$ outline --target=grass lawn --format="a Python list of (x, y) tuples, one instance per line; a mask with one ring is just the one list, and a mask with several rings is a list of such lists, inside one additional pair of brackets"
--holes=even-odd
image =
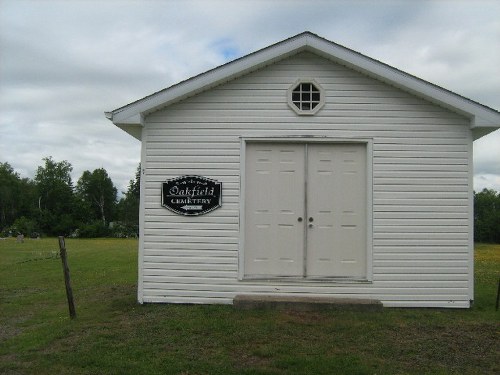
[(16, 243), (15, 239), (0, 240), (0, 374), (422, 374), (500, 374), (500, 312), (495, 311), (496, 288), (500, 271), (500, 245), (476, 245), (476, 300), (473, 308), (468, 310), (440, 309), (385, 309), (380, 312), (345, 312), (240, 311), (228, 306), (167, 305), (155, 304), (141, 306), (136, 303), (137, 240), (124, 239), (66, 240), (66, 244), (78, 319), (69, 320), (57, 238)]

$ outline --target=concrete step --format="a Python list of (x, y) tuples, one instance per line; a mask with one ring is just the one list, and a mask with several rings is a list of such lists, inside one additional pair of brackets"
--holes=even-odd
[(233, 300), (233, 307), (240, 309), (267, 309), (284, 310), (307, 311), (314, 311), (333, 310), (342, 311), (346, 310), (353, 311), (378, 311), (382, 310), (383, 306), (381, 302), (377, 300), (369, 299), (341, 298), (333, 297), (306, 297), (270, 295), (237, 295)]

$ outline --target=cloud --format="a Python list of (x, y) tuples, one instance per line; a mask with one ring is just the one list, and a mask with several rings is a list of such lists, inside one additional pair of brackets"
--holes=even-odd
[[(117, 108), (190, 77), (304, 31), (308, 30), (494, 108), (500, 109), (500, 50), (495, 47), (500, 39), (499, 3), (492, 1), (461, 2), (435, 1), (406, 2), (402, 1), (257, 1), (32, 1), (0, 0), (0, 161), (8, 161), (23, 177), (32, 177), (43, 157), (51, 155), (56, 160), (67, 160), (74, 166), (73, 177), (75, 183), (83, 171), (104, 167), (120, 190), (125, 190), (133, 177), (140, 157), (140, 143), (117, 128), (104, 118), (103, 112)], [(500, 136), (498, 131), (475, 143), (476, 183), (497, 186)]]

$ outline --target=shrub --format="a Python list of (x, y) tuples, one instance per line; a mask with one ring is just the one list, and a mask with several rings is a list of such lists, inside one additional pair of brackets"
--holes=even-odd
[(80, 226), (79, 231), (79, 237), (86, 238), (107, 237), (110, 235), (110, 231), (106, 225), (104, 225), (102, 221), (94, 221), (94, 222)]

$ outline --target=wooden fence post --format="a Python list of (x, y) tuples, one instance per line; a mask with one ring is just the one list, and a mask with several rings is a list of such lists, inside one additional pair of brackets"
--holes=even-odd
[(60, 255), (62, 262), (64, 277), (67, 297), (69, 309), (70, 318), (72, 319), (76, 318), (76, 312), (73, 298), (73, 294), (70, 281), (70, 274), (68, 265), (67, 261), (67, 257), (65, 245), (65, 241), (63, 236), (59, 236), (59, 241)]

